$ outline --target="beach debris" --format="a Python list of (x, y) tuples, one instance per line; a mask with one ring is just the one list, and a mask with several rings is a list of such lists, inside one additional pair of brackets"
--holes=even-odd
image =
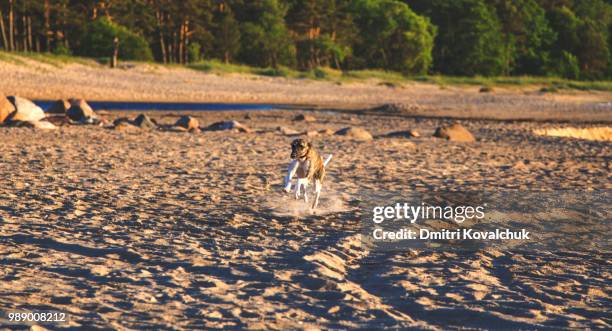
[(43, 110), (31, 101), (27, 99), (21, 97), (15, 96), (9, 96), (7, 99), (12, 103), (15, 109), (5, 120), (7, 122), (19, 121), (28, 122), (32, 122), (39, 121), (45, 118)]
[(475, 140), (474, 136), (464, 127), (457, 123), (447, 127), (442, 126), (437, 128), (433, 136), (435, 137), (442, 138), (452, 141), (467, 142), (474, 142)]
[(196, 118), (189, 116), (181, 116), (176, 122), (174, 126), (180, 127), (185, 129), (188, 130), (193, 130), (199, 128), (199, 122)]
[(5, 119), (15, 111), (15, 107), (14, 106), (4, 95), (0, 95), (0, 124), (4, 123)]
[(402, 131), (397, 131), (391, 132), (385, 135), (385, 137), (390, 138), (407, 138), (420, 137), (420, 135), (418, 131), (414, 130), (404, 130)]
[(144, 114), (141, 114), (136, 117), (133, 124), (141, 128), (146, 129), (156, 130), (158, 127), (155, 121), (148, 116)]
[(68, 110), (71, 106), (70, 101), (69, 101), (65, 99), (59, 99), (61, 100), (57, 100), (52, 106), (48, 108), (46, 112), (49, 114), (60, 114), (65, 115)]
[(84, 99), (71, 99), (70, 102), (71, 106), (66, 112), (66, 114), (71, 120), (80, 124), (99, 124), (100, 122), (96, 114), (93, 110), (87, 103)]
[(237, 121), (233, 120), (229, 121), (223, 121), (214, 123), (207, 127), (206, 130), (213, 131), (229, 130), (234, 131), (243, 132), (247, 133), (252, 131), (251, 129), (245, 126)]
[(335, 135), (340, 135), (348, 137), (356, 140), (367, 141), (372, 140), (373, 138), (372, 134), (366, 130), (362, 128), (356, 127), (346, 127), (335, 132)]
[(316, 120), (317, 119), (313, 116), (308, 114), (299, 114), (293, 118), (293, 121), (300, 121), (311, 122), (315, 122)]

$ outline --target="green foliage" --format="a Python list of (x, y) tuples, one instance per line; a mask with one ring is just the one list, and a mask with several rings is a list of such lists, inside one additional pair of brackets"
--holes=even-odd
[(88, 25), (82, 38), (78, 50), (78, 54), (91, 57), (111, 57), (114, 49), (114, 39), (116, 36), (119, 40), (119, 59), (128, 60), (151, 61), (153, 58), (151, 50), (147, 41), (142, 37), (130, 31), (126, 28), (112, 22), (107, 17), (103, 17), (92, 22)]
[(608, 67), (608, 62), (610, 58), (610, 50), (604, 33), (601, 33), (601, 27), (594, 21), (590, 19), (585, 19), (583, 23), (578, 30), (578, 36), (581, 41), (578, 47), (577, 55), (580, 60), (581, 68), (581, 73), (585, 78), (594, 79), (602, 79)]
[(352, 45), (356, 37), (354, 21), (349, 10), (352, 0), (291, 0), (286, 19), (288, 26), (292, 33), (296, 49), (296, 57), (298, 68), (308, 70), (323, 66), (333, 66), (340, 69), (344, 60), (352, 54)]
[[(378, 75), (386, 75), (391, 71), (404, 75), (422, 75), (432, 74), (470, 76), (474, 77), (535, 75), (578, 78), (585, 80), (612, 79), (612, 2), (608, 0), (185, 0), (177, 1), (165, 0), (59, 1), (27, 0), (0, 3), (0, 16), (6, 24), (10, 21), (9, 8), (13, 2), (14, 29), (5, 28), (5, 34), (11, 34), (16, 44), (8, 45), (2, 40), (0, 48), (14, 52), (48, 52), (65, 55), (74, 54), (107, 60), (112, 56), (114, 36), (120, 39), (119, 55), (121, 59), (146, 61), (154, 59), (161, 62), (202, 65), (204, 59), (224, 61), (226, 65), (246, 64), (262, 68), (262, 74), (295, 76), (316, 79), (353, 79), (339, 71), (360, 70), (359, 75), (368, 72)], [(291, 73), (284, 72), (281, 67), (289, 68)], [(21, 27), (25, 21), (28, 29)]]
[(577, 57), (570, 53), (565, 51), (563, 51), (560, 57), (556, 61), (553, 66), (552, 72), (557, 75), (564, 78), (573, 79), (578, 79), (580, 75), (580, 70), (579, 63)]
[(219, 10), (215, 13), (214, 24), (215, 22), (214, 31), (214, 47), (218, 58), (222, 59), (228, 64), (236, 55), (239, 51), (241, 46), (241, 42), (240, 27), (238, 22), (235, 18), (233, 12), (229, 6), (224, 6), (223, 11)]
[(201, 52), (201, 45), (197, 42), (193, 42), (188, 45), (188, 49), (187, 49), (189, 61), (191, 63), (197, 62), (201, 60), (202, 59)]
[(508, 61), (504, 67), (504, 74), (512, 73), (545, 74), (545, 68), (550, 58), (549, 53), (550, 46), (557, 36), (551, 28), (546, 18), (545, 11), (535, 0), (494, 0), (493, 3), (502, 26), (502, 31), (506, 53), (503, 57)]
[(57, 44), (54, 48), (52, 53), (56, 55), (71, 55), (71, 52), (69, 48), (62, 44)]
[(474, 75), (479, 74), (487, 76), (498, 75), (503, 72), (509, 61), (507, 57), (509, 52), (502, 36), (502, 28), (494, 8), (490, 7), (482, 0), (458, 0), (454, 1), (438, 0), (422, 0), (415, 3), (420, 13), (431, 18), (433, 22), (438, 28), (438, 36), (436, 40), (433, 54), (434, 60), (434, 71), (454, 75)]
[(355, 67), (368, 67), (381, 68), (400, 71), (407, 74), (421, 74), (426, 73), (432, 62), (432, 52), (433, 42), (436, 32), (435, 28), (427, 18), (415, 14), (406, 4), (393, 0), (354, 0), (352, 8), (356, 22), (359, 27), (360, 38), (354, 47), (354, 55), (351, 61)]
[(280, 65), (290, 65), (294, 64), (295, 52), (295, 48), (290, 38), (289, 33), (284, 22), (285, 9), (278, 0), (263, 0), (260, 5), (261, 13), (259, 17), (254, 21), (244, 23), (242, 27), (243, 43), (240, 57), (245, 63), (258, 66), (276, 68)]

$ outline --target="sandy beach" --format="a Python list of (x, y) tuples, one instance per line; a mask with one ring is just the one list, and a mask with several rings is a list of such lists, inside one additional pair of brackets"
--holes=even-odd
[[(204, 126), (220, 120), (237, 120), (254, 130), (250, 133), (224, 131), (193, 133), (146, 131), (119, 131), (98, 126), (63, 126), (53, 131), (13, 128), (0, 128), (0, 172), (5, 175), (0, 191), (0, 243), (3, 267), (0, 271), (0, 310), (29, 309), (65, 311), (70, 317), (68, 324), (45, 326), (52, 329), (70, 328), (155, 329), (314, 329), (381, 328), (457, 329), (461, 328), (508, 329), (610, 328), (610, 251), (569, 251), (519, 253), (485, 249), (467, 254), (449, 252), (409, 251), (386, 254), (373, 261), (359, 238), (359, 203), (363, 191), (406, 190), (414, 191), (447, 190), (557, 190), (592, 191), (612, 189), (610, 142), (538, 136), (532, 130), (559, 126), (553, 123), (470, 120), (460, 122), (478, 138), (475, 143), (459, 143), (432, 137), (435, 128), (450, 120), (352, 113), (308, 112), (317, 118), (315, 122), (293, 121), (296, 111), (191, 113)], [(279, 125), (299, 131), (333, 131), (348, 126), (365, 128), (375, 136), (372, 141), (356, 141), (345, 137), (321, 133), (310, 138), (323, 155), (334, 153), (323, 193), (321, 210), (315, 215), (302, 212), (304, 207), (282, 191), (282, 178), (288, 162), (290, 137), (278, 132)], [(384, 138), (389, 131), (417, 129), (419, 138)], [(179, 114), (149, 112), (160, 123), (173, 124)], [(137, 113), (102, 113), (109, 122), (121, 116), (134, 117)], [(49, 98), (54, 91), (33, 96)], [(261, 100), (274, 101), (262, 93)]]

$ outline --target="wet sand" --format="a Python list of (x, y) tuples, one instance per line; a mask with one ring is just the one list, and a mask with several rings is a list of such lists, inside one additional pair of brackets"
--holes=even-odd
[[(120, 132), (102, 127), (64, 126), (53, 132), (21, 128), (0, 128), (0, 173), (4, 174), (0, 192), (0, 262), (0, 310), (64, 310), (70, 315), (70, 323), (52, 328), (71, 327), (129, 329), (308, 329), (389, 328), (456, 329), (460, 328), (509, 329), (610, 328), (610, 251), (568, 251), (519, 253), (485, 249), (470, 253), (415, 251), (390, 253), (373, 260), (359, 238), (360, 211), (356, 205), (363, 191), (500, 190), (612, 190), (610, 142), (535, 135), (532, 130), (559, 126), (549, 123), (470, 120), (460, 122), (478, 138), (475, 143), (458, 143), (431, 137), (435, 128), (449, 120), (339, 113), (314, 112), (317, 122), (294, 122), (292, 111), (196, 113), (202, 127), (222, 119), (235, 119), (254, 129), (253, 133), (217, 132), (187, 133), (146, 131)], [(322, 155), (334, 154), (323, 191), (321, 211), (315, 215), (302, 212), (304, 207), (282, 192), (282, 177), (288, 162), (290, 138), (276, 131), (281, 125), (298, 131), (364, 127), (375, 135), (374, 141), (362, 142), (324, 133), (311, 138)], [(421, 138), (383, 138), (387, 132), (410, 129), (419, 131)], [(177, 114), (149, 113), (161, 123), (174, 123)], [(103, 116), (107, 119), (136, 114), (111, 113)]]

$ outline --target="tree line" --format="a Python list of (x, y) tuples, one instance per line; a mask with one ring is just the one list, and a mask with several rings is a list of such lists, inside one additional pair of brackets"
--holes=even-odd
[(517, 75), (534, 75), (557, 76), (575, 79), (608, 79), (612, 77), (612, 2), (608, 0), (249, 0), (0, 0), (0, 41), (3, 51), (48, 52), (102, 58), (112, 55), (114, 37), (119, 37), (119, 55), (121, 59), (183, 64), (208, 59), (266, 67), (285, 66), (302, 70), (328, 66), (340, 70), (379, 69), (398, 71), (408, 75), (437, 74), (474, 76)]

